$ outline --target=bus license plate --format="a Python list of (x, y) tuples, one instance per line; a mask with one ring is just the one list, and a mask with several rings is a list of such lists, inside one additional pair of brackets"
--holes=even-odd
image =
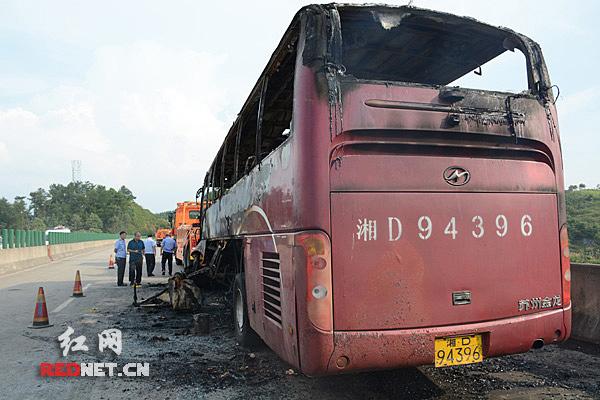
[(465, 335), (463, 336), (458, 336), (439, 338), (435, 338), (435, 367), (443, 367), (448, 366), (468, 364), (480, 362), (483, 360), (482, 347), (482, 335)]

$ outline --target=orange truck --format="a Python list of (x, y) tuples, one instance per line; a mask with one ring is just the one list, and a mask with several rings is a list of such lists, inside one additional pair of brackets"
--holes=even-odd
[(173, 230), (177, 244), (177, 248), (175, 253), (176, 265), (183, 265), (187, 269), (191, 260), (191, 250), (196, 246), (200, 236), (200, 221), (201, 205), (197, 202), (186, 202), (177, 202), (177, 208), (175, 212)]
[(157, 246), (160, 247), (161, 245), (162, 240), (166, 237), (167, 234), (172, 234), (173, 232), (172, 228), (160, 228), (159, 230), (158, 228), (155, 234)]

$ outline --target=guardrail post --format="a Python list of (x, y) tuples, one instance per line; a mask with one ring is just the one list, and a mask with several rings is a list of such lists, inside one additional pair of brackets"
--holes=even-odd
[(4, 228), (1, 232), (2, 240), (2, 245), (3, 249), (9, 248), (9, 242), (8, 229)]
[(22, 243), (21, 242), (21, 230), (17, 229), (16, 231), (15, 229), (15, 248), (20, 248)]
[(9, 248), (14, 248), (15, 246), (15, 234), (14, 229), (8, 229), (8, 240)]

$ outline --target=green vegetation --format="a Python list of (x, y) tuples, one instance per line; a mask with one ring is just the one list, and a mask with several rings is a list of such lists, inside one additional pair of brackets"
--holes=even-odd
[(95, 185), (89, 182), (76, 182), (66, 185), (56, 184), (50, 185), (48, 190), (40, 188), (30, 194), (29, 198), (21, 197), (16, 197), (13, 203), (4, 198), (0, 198), (0, 228), (44, 230), (53, 226), (63, 225), (74, 231), (105, 232), (113, 233), (123, 230), (130, 232), (139, 230), (144, 234), (153, 232), (160, 227), (168, 227), (167, 220), (156, 215), (137, 204), (131, 191), (124, 186), (117, 190), (100, 185)]
[(586, 189), (585, 185), (573, 186), (569, 187), (566, 193), (566, 200), (569, 236), (571, 259), (574, 262), (589, 263), (600, 263), (600, 189)]

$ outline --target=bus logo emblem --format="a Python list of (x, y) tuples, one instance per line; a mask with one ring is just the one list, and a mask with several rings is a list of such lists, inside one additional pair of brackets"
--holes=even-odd
[(470, 178), (470, 172), (464, 168), (456, 166), (451, 166), (446, 169), (443, 174), (444, 180), (449, 184), (453, 186), (460, 186), (464, 185), (469, 182)]

